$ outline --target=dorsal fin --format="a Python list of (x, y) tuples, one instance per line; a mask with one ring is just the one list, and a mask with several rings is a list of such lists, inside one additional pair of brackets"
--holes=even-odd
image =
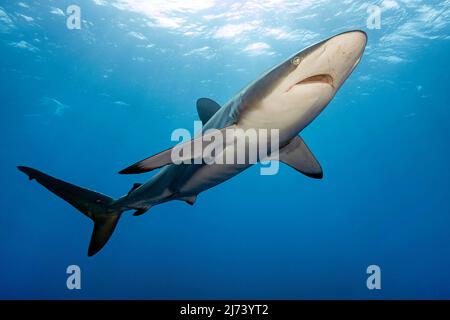
[(290, 166), (296, 170), (304, 174), (309, 177), (317, 179), (323, 179), (323, 172), (321, 166), (315, 157), (305, 143), (301, 137), (297, 136), (287, 145), (279, 151), (279, 160), (284, 163)]
[(212, 116), (220, 109), (220, 105), (216, 102), (211, 99), (207, 98), (201, 98), (197, 100), (197, 110), (199, 117), (203, 124), (203, 125), (207, 123)]
[(143, 185), (140, 183), (134, 183), (132, 187), (128, 193), (128, 195), (135, 190), (141, 186)]

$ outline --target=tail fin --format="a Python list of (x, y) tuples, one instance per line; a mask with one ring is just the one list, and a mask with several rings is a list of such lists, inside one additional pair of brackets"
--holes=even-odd
[(119, 209), (112, 208), (113, 199), (105, 195), (73, 185), (45, 174), (37, 170), (19, 165), (18, 169), (28, 175), (30, 180), (34, 179), (39, 183), (52, 192), (69, 203), (88, 217), (94, 221), (94, 227), (88, 251), (88, 256), (92, 256), (102, 249), (111, 236), (123, 211)]

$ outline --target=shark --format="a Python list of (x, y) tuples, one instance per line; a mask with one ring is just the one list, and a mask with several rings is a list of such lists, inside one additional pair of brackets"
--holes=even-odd
[[(359, 30), (353, 30), (338, 34), (317, 43), (295, 54), (266, 72), (260, 77), (241, 90), (223, 106), (208, 98), (197, 99), (197, 111), (205, 129), (225, 130), (230, 128), (245, 129), (278, 129), (278, 161), (287, 165), (311, 178), (323, 179), (323, 171), (319, 162), (299, 134), (305, 128), (324, 110), (361, 60), (368, 40), (366, 32)], [(26, 174), (30, 180), (35, 180), (44, 187), (70, 204), (93, 221), (93, 229), (88, 249), (88, 256), (93, 256), (103, 248), (113, 233), (122, 214), (127, 211), (134, 211), (133, 215), (138, 216), (147, 212), (153, 206), (174, 200), (180, 200), (193, 205), (199, 194), (235, 176), (251, 166), (251, 163), (174, 163), (171, 154), (174, 148), (169, 148), (123, 169), (119, 174), (139, 174), (159, 169), (145, 184), (135, 183), (125, 195), (115, 199), (101, 193), (77, 186), (53, 177), (31, 167), (18, 166), (19, 170)], [(184, 143), (193, 144), (198, 139), (203, 138), (201, 134)], [(194, 151), (191, 157), (197, 157)]]

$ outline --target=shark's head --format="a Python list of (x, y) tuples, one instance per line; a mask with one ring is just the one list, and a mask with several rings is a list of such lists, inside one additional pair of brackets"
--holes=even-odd
[(280, 67), (288, 71), (277, 83), (276, 89), (284, 90), (286, 92), (295, 91), (299, 89), (303, 86), (320, 85), (326, 87), (335, 93), (341, 86), (360, 61), (367, 42), (367, 36), (365, 32), (357, 30), (343, 33), (332, 37), (308, 48), (298, 53), (283, 63)]
[(350, 31), (332, 37), (297, 53), (268, 72), (248, 87), (243, 96), (246, 106), (252, 108), (265, 109), (273, 113), (280, 111), (284, 112), (297, 110), (302, 117), (314, 119), (327, 105), (359, 62), (367, 43), (367, 34), (362, 31)]

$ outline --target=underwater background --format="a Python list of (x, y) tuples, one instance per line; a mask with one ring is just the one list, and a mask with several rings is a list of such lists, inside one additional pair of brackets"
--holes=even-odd
[[(0, 135), (2, 151), (0, 161), (0, 298), (67, 299), (109, 298), (132, 299), (337, 299), (450, 298), (450, 89), (450, 1), (392, 0), (379, 1), (333, 0), (295, 1), (152, 1), (137, 0), (1, 1), (0, 6)], [(363, 60), (323, 113), (301, 134), (324, 168), (324, 180), (312, 180), (281, 164), (277, 176), (261, 176), (257, 165), (223, 184), (201, 194), (193, 207), (177, 200), (156, 207), (138, 218), (125, 213), (109, 243), (92, 259), (86, 256), (93, 223), (78, 211), (18, 171), (16, 165), (29, 165), (63, 180), (116, 197), (125, 194), (134, 182), (145, 182), (153, 173), (136, 176), (117, 175), (118, 171), (143, 158), (174, 145), (169, 136), (177, 128), (193, 129), (193, 121), (198, 119), (194, 103), (201, 97), (209, 97), (222, 104), (268, 69), (307, 46), (335, 34), (359, 28), (367, 32), (370, 39)], [(82, 290), (66, 289), (66, 267), (73, 264), (80, 266)], [(373, 263), (381, 268), (381, 290), (368, 290), (366, 268)], [(81, 30), (71, 30), (66, 27), (68, 5), (81, 7)], [(369, 29), (367, 22), (373, 4), (381, 11), (381, 29)]]

